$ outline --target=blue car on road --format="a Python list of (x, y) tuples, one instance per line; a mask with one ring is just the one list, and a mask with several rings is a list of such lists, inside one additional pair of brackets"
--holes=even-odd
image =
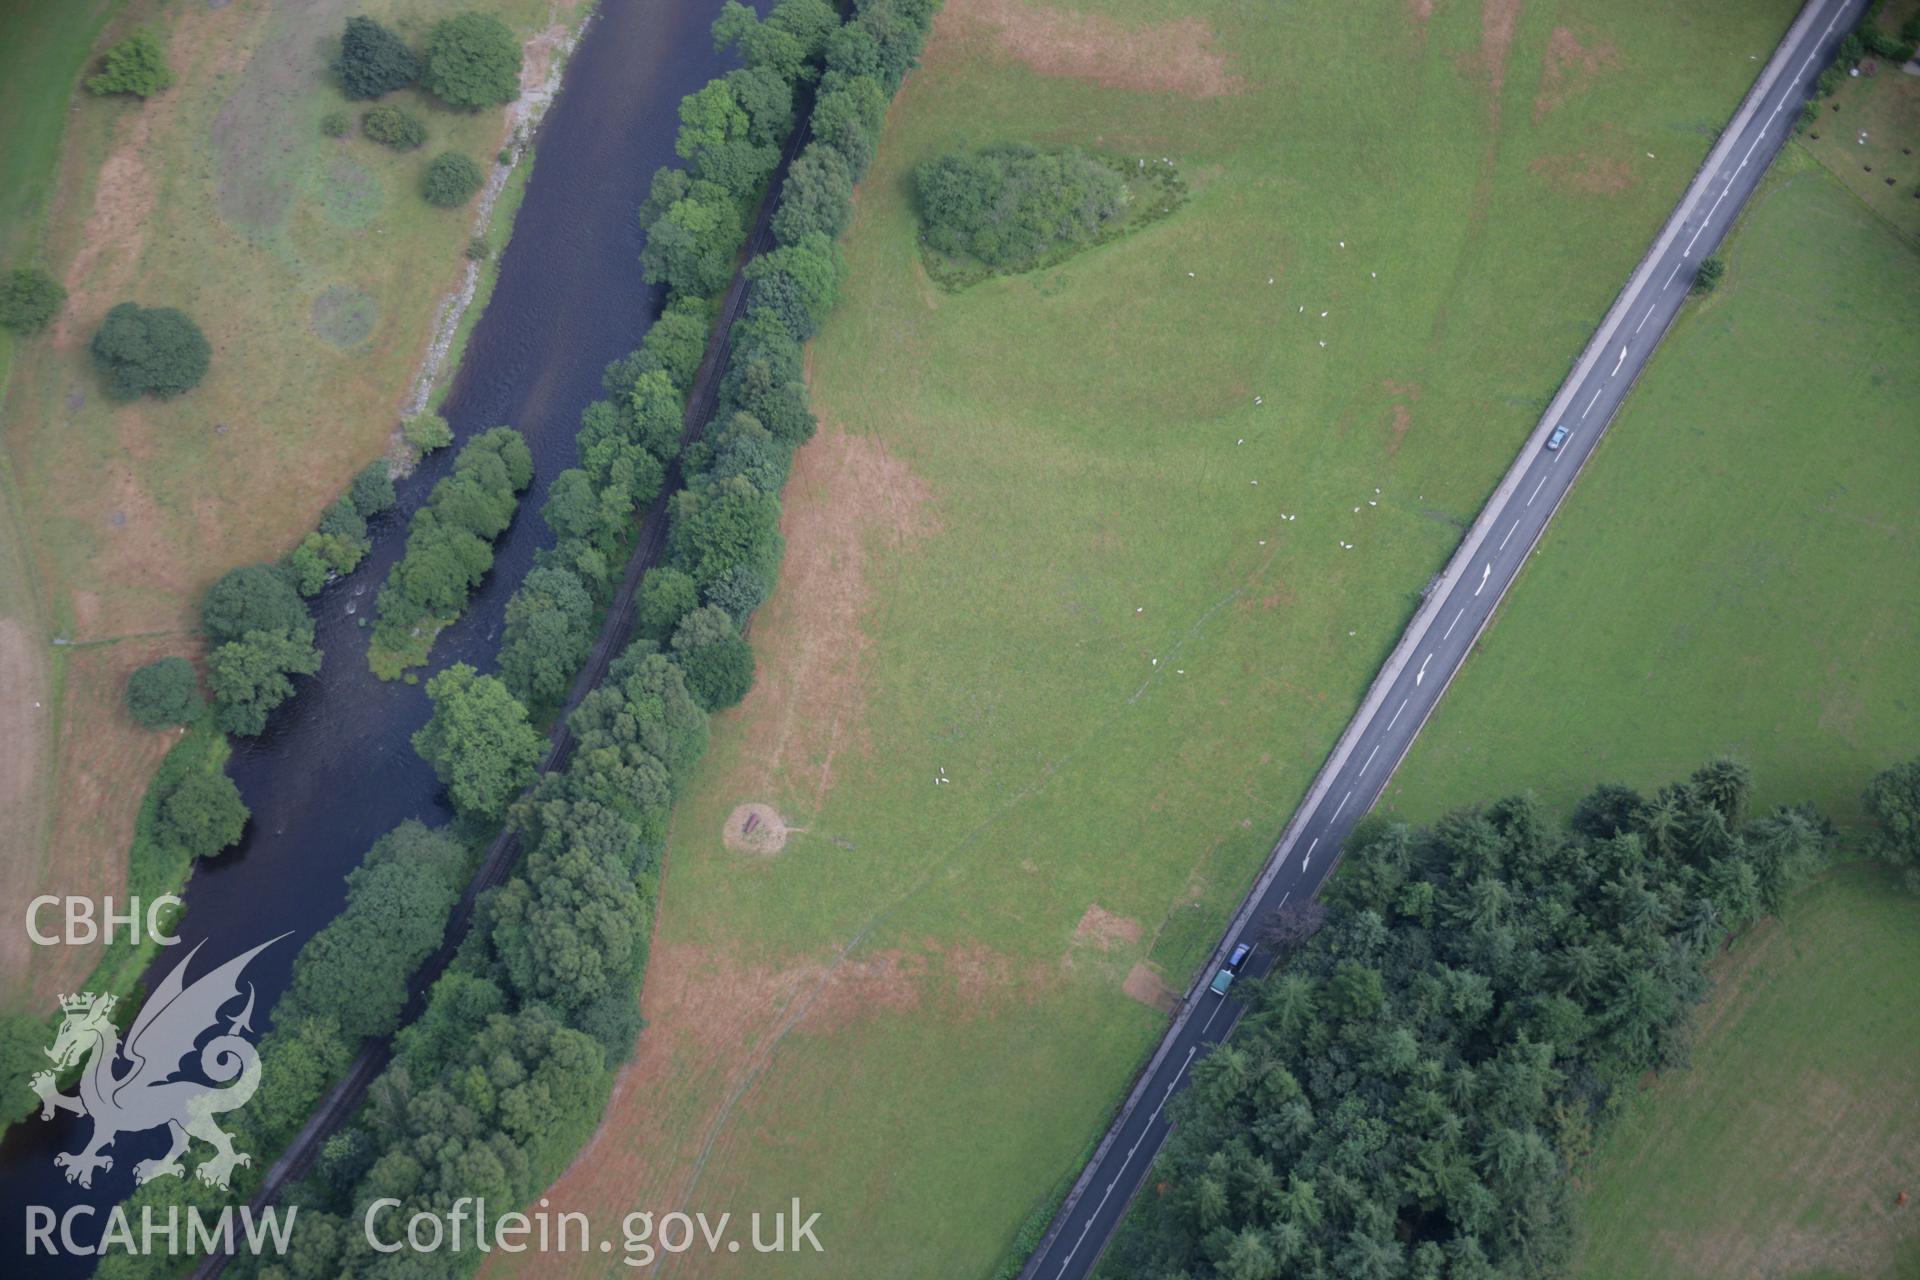
[(1243, 969), (1253, 948), (1251, 944), (1242, 942), (1234, 947), (1226, 964), (1218, 972), (1209, 985), (1209, 989), (1213, 994), (1224, 996), (1238, 973)]

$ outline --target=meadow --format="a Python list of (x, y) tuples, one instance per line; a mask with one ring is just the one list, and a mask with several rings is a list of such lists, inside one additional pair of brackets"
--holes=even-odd
[(1789, 1277), (1811, 1280), (1905, 1276), (1920, 1272), (1920, 1238), (1911, 1191), (1920, 1177), (1920, 1073), (1911, 1048), (1920, 1038), (1920, 1006), (1911, 997), (1911, 976), (1920, 959), (1920, 903), (1880, 868), (1857, 864), (1831, 874), (1799, 895), (1784, 914), (1737, 942), (1715, 967), (1716, 990), (1701, 1011), (1692, 1066), (1658, 1081), (1633, 1103), (1586, 1176), (1588, 1233), (1576, 1274), (1589, 1280), (1654, 1275), (1683, 1280)]
[[(1792, 3), (1691, 5), (1683, 25), (1666, 5), (1292, 6), (1279, 13), (1196, 2), (1175, 18), (1132, 1), (1062, 9), (1003, 0), (951, 0), (894, 110), (850, 233), (847, 294), (810, 352), (820, 437), (802, 449), (786, 493), (788, 550), (777, 591), (753, 621), (760, 676), (745, 704), (716, 720), (713, 749), (676, 813), (642, 1007), (649, 1024), (597, 1140), (549, 1194), (559, 1208), (766, 1209), (797, 1194), (821, 1213), (825, 1255), (794, 1259), (782, 1274), (984, 1276), (1067, 1177), (1164, 1027), (1168, 993), (1184, 987), (1414, 605), (1518, 446), (1794, 11)], [(945, 150), (1004, 139), (1073, 144), (1176, 167), (1191, 196), (1171, 217), (1053, 267), (946, 293), (924, 275), (907, 185), (913, 165)], [(666, 1274), (744, 1272), (737, 1260), (683, 1256)], [(606, 1271), (590, 1259), (546, 1257), (540, 1273)]]
[[(443, 296), (457, 285), (473, 230), (473, 211), (434, 209), (418, 196), (419, 168), (440, 149), (460, 149), (489, 166), (509, 137), (501, 112), (452, 112), (412, 89), (388, 97), (426, 120), (425, 148), (397, 154), (358, 135), (323, 137), (322, 116), (347, 108), (325, 65), (347, 15), (367, 12), (417, 42), (437, 18), (470, 6), (450, 0), (175, 5), (133, 0), (122, 6), (39, 6), (34, 75), (10, 80), (0, 100), (0, 121), (33, 145), (9, 154), (3, 243), (16, 258), (45, 263), (72, 296), (50, 334), (15, 344), (0, 415), (10, 478), (0, 603), (8, 618), (6, 667), (41, 714), (0, 780), (9, 822), (8, 895), (117, 893), (143, 787), (171, 738), (137, 728), (119, 704), (125, 673), (163, 653), (198, 654), (197, 605), (203, 588), (227, 569), (289, 550), (354, 473), (387, 450)], [(197, 319), (215, 349), (211, 373), (189, 396), (122, 406), (106, 398), (86, 356), (86, 343), (107, 308), (122, 301), (179, 306)], [(142, 24), (158, 32), (179, 82), (149, 101), (96, 97), (77, 89), (87, 55)], [(0, 944), (0, 1008), (81, 981), (93, 957), (83, 949), (36, 949)], [(526, 83), (540, 83), (577, 10), (575, 0), (508, 0), (492, 5), (529, 43)]]
[(1920, 376), (1910, 357), (1920, 338), (1912, 297), (1920, 285), (1920, 256), (1792, 144), (1725, 250), (1729, 273), (1718, 291), (1683, 314), (1489, 630), (1398, 773), (1382, 805), (1424, 822), (1454, 803), (1525, 788), (1562, 810), (1598, 780), (1650, 785), (1713, 753), (1731, 753), (1754, 768), (1759, 804), (1812, 799), (1849, 833), (1857, 833), (1861, 793), (1870, 775), (1913, 752), (1920, 672), (1906, 657), (1920, 625), (1920, 581), (1888, 569), (1920, 559), (1920, 443), (1910, 427)]

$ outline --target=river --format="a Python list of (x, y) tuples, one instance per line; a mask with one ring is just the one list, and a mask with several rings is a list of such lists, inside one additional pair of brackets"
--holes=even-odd
[[(373, 598), (403, 548), (407, 519), (450, 466), (459, 444), (435, 455), (399, 486), (400, 504), (374, 522), (375, 547), (361, 567), (312, 601), (324, 666), (254, 739), (237, 739), (230, 771), (253, 815), (240, 846), (200, 864), (187, 888), (182, 943), (162, 953), (154, 977), (204, 940), (195, 973), (283, 933), (246, 971), (263, 1010), (286, 988), (297, 949), (344, 907), (344, 878), (376, 838), (411, 816), (436, 826), (452, 817), (437, 780), (409, 743), (428, 715), (424, 678), (454, 661), (493, 668), (507, 600), (550, 535), (538, 514), (553, 476), (575, 463), (574, 438), (581, 411), (600, 395), (600, 370), (636, 346), (662, 304), (661, 291), (641, 280), (636, 209), (657, 166), (678, 163), (673, 151), (679, 99), (734, 63), (713, 50), (709, 28), (719, 0), (602, 0), (568, 65), (560, 93), (537, 132), (535, 164), (491, 301), (474, 329), (443, 411), (461, 441), (502, 422), (522, 432), (537, 471), (513, 524), (497, 541), (494, 567), (456, 623), (441, 633), (419, 684), (382, 683), (369, 672), (365, 658)], [(165, 1149), (164, 1131), (124, 1136), (112, 1148), (115, 1164), (85, 1191), (66, 1182), (51, 1157), (80, 1148), (91, 1122), (62, 1115), (56, 1122), (27, 1119), (0, 1146), (0, 1256), (20, 1259), (23, 1270), (0, 1266), (5, 1274), (76, 1276), (90, 1272), (92, 1258), (25, 1256), (25, 1206), (96, 1205), (101, 1215), (75, 1228), (81, 1238), (97, 1238), (107, 1208), (131, 1193), (133, 1164)]]

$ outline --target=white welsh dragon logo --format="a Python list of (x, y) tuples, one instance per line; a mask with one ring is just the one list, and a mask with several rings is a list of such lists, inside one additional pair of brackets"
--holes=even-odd
[[(231, 1136), (216, 1124), (217, 1115), (241, 1107), (253, 1096), (260, 1079), (260, 1059), (254, 1046), (239, 1033), (249, 1031), (254, 1001), (252, 985), (247, 983), (245, 1008), (199, 1050), (199, 1069), (211, 1084), (177, 1078), (200, 1037), (219, 1023), (221, 1008), (240, 996), (239, 976), (249, 961), (276, 938), (243, 954), (187, 986), (183, 977), (199, 945), (166, 975), (129, 1028), (123, 1045), (111, 1017), (116, 997), (89, 993), (61, 997), (63, 1020), (48, 1055), (55, 1069), (37, 1073), (29, 1084), (42, 1100), (42, 1120), (64, 1109), (94, 1120), (92, 1138), (82, 1150), (53, 1157), (69, 1181), (89, 1188), (95, 1169), (111, 1170), (112, 1158), (101, 1153), (122, 1133), (136, 1133), (165, 1125), (170, 1129), (171, 1148), (161, 1159), (140, 1161), (133, 1170), (140, 1184), (162, 1175), (185, 1176), (179, 1158), (188, 1148), (190, 1135), (210, 1144), (215, 1152), (194, 1168), (201, 1181), (226, 1190), (234, 1168), (250, 1164), (250, 1155), (235, 1150)], [(55, 1075), (89, 1057), (73, 1097), (58, 1092)], [(115, 1067), (124, 1059), (129, 1068), (116, 1075)]]

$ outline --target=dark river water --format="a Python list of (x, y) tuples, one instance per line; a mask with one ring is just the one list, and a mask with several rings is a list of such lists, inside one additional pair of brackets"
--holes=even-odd
[[(258, 956), (245, 971), (264, 1010), (283, 992), (298, 948), (345, 905), (344, 877), (376, 838), (409, 817), (437, 826), (452, 816), (433, 772), (414, 752), (409, 737), (428, 719), (425, 676), (456, 661), (493, 668), (507, 599), (551, 534), (537, 515), (552, 477), (575, 463), (574, 438), (581, 410), (599, 396), (602, 367), (635, 347), (661, 306), (659, 290), (641, 281), (636, 211), (655, 167), (673, 163), (678, 101), (733, 62), (714, 51), (708, 29), (721, 0), (601, 0), (538, 134), (536, 162), (491, 301), (472, 334), (455, 383), (442, 409), (461, 440), (504, 422), (527, 437), (537, 472), (513, 525), (497, 542), (495, 566), (458, 621), (441, 633), (418, 685), (377, 681), (365, 665), (369, 627), (359, 626), (403, 545), (407, 518), (450, 465), (459, 444), (437, 453), (399, 487), (401, 505), (375, 522), (376, 545), (359, 570), (312, 601), (325, 664), (255, 739), (238, 739), (230, 771), (253, 814), (242, 845), (199, 866), (187, 889), (181, 946), (166, 950), (151, 980), (204, 940), (195, 975), (279, 934), (291, 934)], [(132, 1191), (132, 1165), (165, 1149), (164, 1131), (121, 1137), (111, 1149), (115, 1164), (86, 1191), (67, 1183), (51, 1157), (81, 1148), (92, 1122), (68, 1117), (42, 1122), (34, 1113), (0, 1148), (0, 1275), (86, 1275), (93, 1259), (26, 1255), (26, 1206), (96, 1205), (99, 1214), (74, 1226), (83, 1242), (98, 1238), (108, 1208)], [(198, 1143), (185, 1158), (189, 1168), (205, 1151)], [(256, 1152), (256, 1168), (276, 1153)]]

